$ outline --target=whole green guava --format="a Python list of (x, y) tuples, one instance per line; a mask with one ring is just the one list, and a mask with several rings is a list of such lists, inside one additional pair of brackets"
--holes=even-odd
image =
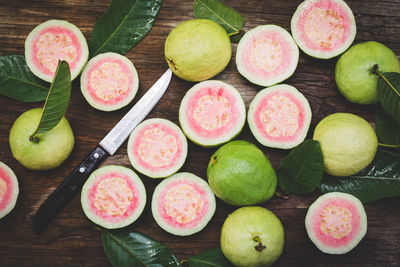
[(171, 31), (166, 40), (165, 45), (165, 57), (170, 68), (179, 77), (188, 81), (201, 81), (206, 80), (218, 74), (226, 67), (230, 60), (231, 56), (231, 44), (230, 39), (225, 30), (218, 24), (210, 20), (202, 19), (196, 19), (183, 22)]
[(50, 131), (40, 134), (34, 135), (39, 139), (30, 141), (30, 136), (32, 135), (39, 123), (42, 113), (41, 107), (24, 112), (14, 123), (11, 129), (9, 137), (9, 142), (12, 153), (15, 159), (28, 169), (37, 170), (46, 170), (58, 167), (70, 154), (74, 145), (74, 136), (71, 128), (66, 118), (64, 116), (57, 125)]

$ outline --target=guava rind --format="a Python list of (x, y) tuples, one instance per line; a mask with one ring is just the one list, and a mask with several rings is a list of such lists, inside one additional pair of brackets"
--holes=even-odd
[[(257, 94), (250, 104), (247, 118), (250, 129), (252, 133), (259, 143), (265, 146), (269, 147), (285, 149), (289, 149), (294, 147), (298, 145), (303, 142), (306, 137), (311, 121), (312, 114), (310, 106), (308, 101), (295, 87), (285, 84), (280, 84), (267, 88), (266, 88), (257, 93)], [(299, 131), (296, 137), (292, 140), (285, 140), (281, 137), (273, 138), (264, 136), (260, 131), (260, 130), (257, 126), (256, 120), (257, 121), (256, 115), (260, 104), (263, 99), (269, 95), (276, 94), (289, 94), (293, 98), (299, 102), (295, 103), (301, 111), (299, 116), (304, 117), (301, 127), (295, 131)]]
[(349, 113), (335, 113), (326, 117), (317, 124), (312, 138), (320, 143), (324, 160), (325, 172), (335, 176), (349, 176), (357, 173), (370, 164), (375, 156), (378, 145), (378, 140), (375, 132), (371, 125), (366, 120), (356, 115)]
[[(130, 169), (123, 166), (115, 165), (109, 165), (100, 168), (96, 170), (90, 175), (88, 179), (85, 183), (82, 189), (81, 194), (81, 202), (82, 208), (85, 214), (90, 220), (96, 224), (108, 229), (112, 229), (121, 228), (127, 226), (131, 224), (139, 218), (144, 209), (146, 202), (146, 191), (143, 183), (139, 177)], [(134, 196), (138, 202), (136, 207), (132, 214), (125, 218), (123, 218), (119, 221), (110, 222), (98, 216), (90, 205), (90, 191), (95, 183), (100, 179), (107, 173), (114, 174), (116, 173), (129, 179), (132, 185), (136, 189), (138, 194)]]
[(170, 32), (165, 42), (165, 58), (172, 71), (179, 77), (188, 81), (202, 81), (210, 78), (218, 74), (226, 67), (230, 60), (232, 51), (230, 39), (225, 30), (218, 24), (213, 21), (204, 19), (195, 19), (186, 21), (180, 24)]
[[(222, 226), (220, 243), (223, 254), (236, 266), (251, 267), (263, 267), (272, 265), (280, 256), (283, 250), (284, 244), (284, 229), (278, 217), (272, 212), (264, 208), (255, 206), (250, 206), (237, 209), (231, 214), (227, 218)], [(260, 244), (252, 238), (258, 237), (265, 248), (260, 251), (254, 249)]]
[[(262, 86), (270, 86), (282, 82), (291, 76), (296, 70), (299, 58), (299, 50), (291, 35), (286, 30), (279, 26), (269, 24), (271, 25), (264, 25), (258, 26), (245, 33), (238, 44), (236, 55), (236, 65), (239, 73), (252, 83)], [(279, 49), (283, 52), (282, 63), (275, 67), (272, 72), (268, 70), (266, 74), (273, 73), (272, 77), (268, 77), (265, 75), (257, 75), (247, 68), (251, 66), (255, 68), (251, 62), (247, 62), (242, 58), (246, 52), (246, 44), (256, 38), (256, 35), (264, 31), (266, 32), (270, 38), (274, 38), (274, 41), (279, 44)], [(279, 69), (279, 73), (274, 73), (275, 69)], [(276, 41), (280, 38), (282, 38), (282, 42)], [(258, 59), (264, 55), (257, 55)], [(272, 53), (273, 58), (277, 56)]]
[[(181, 172), (173, 175), (165, 179), (160, 183), (157, 186), (154, 191), (152, 199), (152, 205), (151, 205), (153, 217), (159, 226), (166, 231), (172, 234), (180, 236), (184, 236), (191, 235), (200, 231), (206, 226), (211, 219), (215, 212), (216, 206), (215, 197), (208, 184), (201, 178), (191, 173), (185, 172)], [(208, 204), (208, 209), (206, 210), (204, 215), (197, 224), (193, 226), (187, 225), (180, 227), (176, 221), (173, 226), (164, 221), (159, 211), (159, 200), (161, 199), (160, 195), (162, 194), (164, 189), (170, 184), (174, 183), (178, 184), (181, 182), (187, 182), (195, 185), (201, 189), (204, 193), (203, 195), (207, 198)], [(203, 198), (203, 203), (205, 201)]]
[[(360, 200), (352, 195), (346, 193), (338, 192), (330, 192), (332, 193), (327, 193), (321, 196), (315, 201), (312, 204), (309, 208), (306, 215), (305, 221), (305, 225), (308, 235), (310, 239), (316, 246), (320, 250), (325, 253), (332, 254), (344, 254), (355, 248), (365, 235), (367, 231), (367, 217), (363, 206)], [(313, 228), (314, 224), (322, 219), (314, 215), (318, 208), (322, 205), (327, 201), (332, 199), (335, 200), (345, 199), (353, 204), (358, 214), (352, 214), (352, 220), (357, 216), (359, 217), (359, 225), (358, 232), (354, 238), (346, 245), (340, 246), (339, 243), (341, 241), (336, 242), (336, 246), (329, 246), (319, 239)]]
[[(99, 54), (92, 58), (85, 66), (82, 72), (80, 83), (81, 85), (81, 91), (83, 95), (87, 101), (93, 108), (104, 111), (112, 111), (117, 110), (129, 104), (134, 98), (137, 92), (139, 84), (139, 80), (137, 72), (135, 67), (133, 63), (126, 57), (117, 53), (110, 52)], [(89, 78), (92, 69), (96, 68), (96, 64), (101, 63), (105, 63), (108, 62), (117, 62), (121, 65), (126, 68), (129, 73), (124, 74), (129, 76), (128, 92), (123, 94), (123, 98), (115, 103), (111, 103), (115, 101), (102, 100), (91, 95), (88, 88)]]
[[(15, 174), (11, 168), (2, 162), (0, 160), (0, 192), (1, 192), (0, 199), (0, 219), (8, 214), (14, 209), (19, 193), (19, 189), (18, 180)], [(3, 191), (1, 187), (3, 183), (6, 187), (5, 191), (1, 193)]]
[(33, 43), (37, 34), (44, 29), (54, 27), (58, 27), (65, 28), (73, 32), (77, 39), (80, 45), (81, 51), (81, 56), (78, 62), (74, 68), (72, 68), (70, 63), (71, 80), (74, 80), (81, 72), (89, 57), (89, 52), (87, 43), (85, 38), (79, 28), (67, 21), (63, 20), (49, 20), (42, 23), (35, 27), (29, 34), (25, 42), (25, 56), (27, 64), (30, 70), (38, 77), (46, 81), (52, 83), (54, 74), (50, 75), (44, 73), (38, 69), (34, 64), (32, 58), (34, 56), (33, 51)]
[[(173, 174), (177, 172), (183, 165), (186, 159), (187, 155), (188, 147), (186, 138), (181, 129), (177, 125), (170, 121), (165, 119), (155, 118), (151, 118), (153, 119), (148, 119), (139, 124), (131, 133), (128, 142), (127, 147), (127, 151), (128, 157), (132, 166), (139, 172), (151, 178), (164, 178)], [(178, 144), (178, 149), (177, 153), (178, 159), (170, 167), (159, 170), (153, 171), (143, 166), (137, 158), (134, 151), (133, 146), (135, 141), (138, 137), (139, 133), (145, 128), (152, 125), (156, 125), (158, 124), (163, 125), (172, 131), (174, 131), (177, 137)]]
[[(179, 121), (182, 129), (186, 136), (192, 141), (197, 144), (201, 146), (207, 147), (212, 146), (217, 146), (227, 142), (235, 138), (242, 130), (245, 123), (246, 109), (244, 101), (238, 90), (232, 86), (224, 82), (215, 80), (208, 80), (199, 83), (195, 85), (190, 89), (186, 93), (181, 102), (179, 112)], [(215, 137), (206, 137), (196, 132), (197, 129), (193, 128), (189, 122), (187, 110), (189, 103), (194, 96), (200, 91), (204, 88), (212, 87), (216, 86), (220, 88), (224, 88), (235, 100), (233, 106), (230, 110), (233, 112), (237, 113), (238, 117), (236, 123), (233, 127), (229, 132), (218, 135)], [(218, 94), (222, 91), (219, 89)], [(201, 129), (202, 131), (206, 131), (205, 129)], [(226, 124), (223, 128), (227, 127)], [(217, 129), (220, 130), (221, 128)]]
[(57, 125), (51, 131), (35, 135), (39, 138), (39, 142), (30, 141), (29, 139), (31, 135), (36, 129), (41, 118), (42, 112), (42, 108), (36, 108), (27, 111), (20, 115), (14, 123), (10, 131), (9, 140), (11, 151), (15, 159), (25, 167), (32, 170), (47, 170), (55, 168), (62, 164), (68, 157), (72, 151), (75, 141), (73, 132), (66, 118), (64, 116)]
[(377, 83), (378, 77), (373, 71), (374, 65), (377, 65), (380, 72), (400, 72), (400, 62), (392, 50), (383, 44), (373, 41), (369, 41), (354, 45), (340, 57), (335, 67), (335, 78), (336, 84), (339, 90), (350, 102), (362, 104), (372, 104), (378, 101)]
[(207, 175), (210, 186), (215, 195), (225, 202), (229, 204), (237, 206), (258, 204), (266, 201), (274, 195), (277, 184), (277, 179), (276, 174), (269, 160), (257, 146), (249, 142), (241, 140), (236, 140), (228, 143), (219, 148), (211, 157), (207, 170)]

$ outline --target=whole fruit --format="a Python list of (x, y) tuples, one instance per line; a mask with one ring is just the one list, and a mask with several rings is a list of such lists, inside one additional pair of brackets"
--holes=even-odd
[(253, 267), (261, 266), (263, 267), (272, 265), (280, 256), (283, 250), (284, 244), (284, 231), (281, 223), (274, 213), (262, 207), (251, 206), (249, 207), (243, 207), (238, 209), (228, 216), (222, 227), (221, 234), (221, 238), (220, 242), (222, 251), (228, 260), (236, 266)]
[(349, 176), (359, 172), (371, 162), (375, 156), (377, 150), (378, 142), (376, 134), (374, 130), (368, 122), (362, 118), (356, 115), (348, 113), (336, 113), (328, 116), (319, 122), (315, 129), (313, 139), (320, 142), (324, 161), (325, 171), (329, 174), (336, 176)]
[(218, 24), (210, 20), (202, 19), (196, 19), (183, 22), (170, 32), (165, 43), (165, 57), (169, 66), (174, 73), (181, 78), (188, 81), (200, 81), (208, 79), (216, 75), (226, 67), (231, 57), (231, 44), (230, 39), (225, 30)]
[(215, 195), (228, 204), (239, 206), (244, 205), (252, 205), (261, 203), (266, 201), (274, 195), (277, 184), (277, 179), (276, 174), (269, 160), (259, 148), (250, 142), (238, 140), (227, 143), (218, 149), (212, 156), (208, 165), (207, 175), (210, 186)]
[(15, 159), (28, 169), (37, 170), (46, 170), (58, 167), (70, 154), (74, 145), (74, 136), (71, 128), (66, 118), (64, 116), (57, 125), (52, 130), (35, 136), (39, 139), (31, 141), (30, 137), (33, 133), (38, 125), (42, 114), (42, 108), (36, 108), (24, 112), (14, 123), (11, 129), (9, 137), (9, 142), (12, 153)]
[(335, 79), (337, 86), (340, 91), (350, 102), (362, 104), (369, 104), (376, 103), (378, 99), (377, 94), (377, 84), (378, 76), (373, 72), (375, 64), (380, 72), (400, 72), (400, 62), (392, 50), (380, 43), (373, 41), (368, 42), (360, 43), (353, 46), (340, 57), (335, 68)]

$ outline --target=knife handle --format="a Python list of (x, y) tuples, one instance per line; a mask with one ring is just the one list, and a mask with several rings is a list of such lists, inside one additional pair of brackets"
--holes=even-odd
[(81, 188), (91, 173), (108, 155), (106, 151), (101, 146), (97, 145), (95, 149), (87, 156), (77, 168), (73, 170), (71, 174), (63, 181), (43, 203), (39, 208), (34, 217), (34, 230), (38, 235), (45, 229), (48, 224), (56, 215), (72, 198)]

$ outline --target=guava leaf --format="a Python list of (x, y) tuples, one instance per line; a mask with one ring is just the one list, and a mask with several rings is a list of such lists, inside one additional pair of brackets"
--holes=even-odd
[(110, 230), (100, 229), (103, 247), (108, 258), (114, 267), (135, 266), (180, 266), (179, 261), (169, 248), (162, 244), (150, 238), (145, 235), (135, 231), (130, 228), (122, 228), (124, 229)]
[(233, 266), (229, 261), (223, 254), (221, 249), (218, 246), (217, 248), (213, 248), (209, 250), (202, 252), (197, 255), (192, 257), (187, 260), (189, 267), (208, 267), (206, 266), (215, 267), (233, 267)]
[(155, 21), (162, 3), (162, 0), (112, 0), (110, 5), (107, 10), (94, 26), (90, 36), (89, 46), (90, 56), (91, 57), (104, 52), (115, 52), (121, 54), (125, 54), (133, 47), (142, 40), (142, 39), (151, 29)]
[(67, 109), (69, 103), (71, 92), (71, 77), (69, 65), (66, 61), (59, 60), (57, 68), (43, 108), (43, 112), (38, 126), (34, 133), (33, 133), (31, 137), (34, 137), (35, 134), (40, 134), (51, 130), (57, 125), (64, 115)]
[(48, 93), (49, 84), (35, 76), (30, 70), (23, 55), (5, 55), (0, 57), (0, 94), (24, 102), (40, 102), (45, 100)]
[(400, 127), (388, 114), (384, 112), (380, 109), (377, 109), (375, 116), (376, 130), (379, 140), (385, 144), (385, 145), (389, 145), (396, 146), (400, 144)]
[(281, 163), (277, 171), (278, 182), (281, 190), (287, 193), (298, 194), (307, 194), (312, 192), (320, 183), (323, 177), (324, 167), (323, 158), (319, 142), (312, 140), (307, 140), (292, 150), (286, 158)]
[(321, 184), (321, 190), (323, 193), (332, 192), (343, 192), (351, 194), (357, 197), (364, 203), (369, 203), (384, 198), (400, 196), (400, 156), (389, 151), (378, 149), (377, 153), (372, 163), (360, 172), (352, 176), (346, 177), (324, 177), (324, 178)]
[(193, 4), (194, 16), (199, 19), (208, 19), (216, 22), (222, 26), (226, 31), (231, 38), (231, 42), (239, 42), (240, 39), (244, 32), (243, 28), (245, 21), (243, 16), (239, 12), (232, 8), (227, 6), (218, 0), (194, 0)]
[(400, 73), (390, 72), (386, 73), (382, 73), (377, 70), (375, 70), (379, 76), (377, 84), (378, 100), (383, 109), (400, 125)]

